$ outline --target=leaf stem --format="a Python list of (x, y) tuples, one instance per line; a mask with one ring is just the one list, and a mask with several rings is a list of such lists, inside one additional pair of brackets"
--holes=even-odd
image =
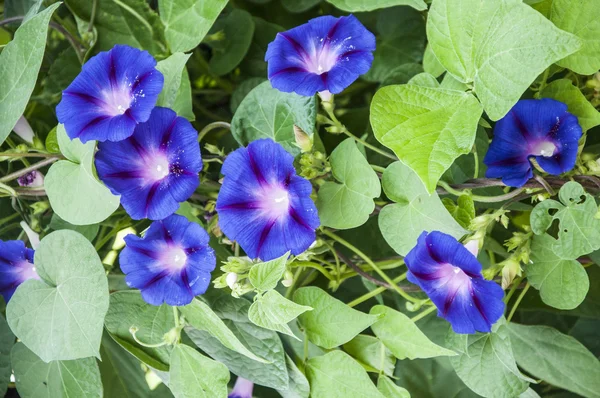
[[(388, 288), (384, 287), (379, 287), (353, 300), (347, 304), (349, 307), (353, 307), (366, 301), (384, 292)], [(406, 272), (391, 280), (395, 283), (397, 283), (405, 279), (406, 279)]]
[(4, 177), (0, 178), (0, 183), (3, 183), (11, 181), (30, 172), (53, 163), (60, 159), (57, 157), (53, 157), (41, 161), (30, 166), (9, 174)]
[(51, 158), (56, 157), (62, 159), (63, 159), (62, 155), (53, 153), (38, 153), (34, 152), (30, 153), (1, 153), (0, 151), (0, 158), (6, 157), (9, 158), (24, 158), (28, 157), (41, 158)]
[(232, 128), (231, 127), (230, 123), (219, 121), (208, 124), (200, 132), (198, 136), (198, 142), (200, 142), (208, 133), (214, 129), (221, 128), (230, 130)]
[(432, 306), (426, 309), (420, 313), (415, 316), (411, 318), (411, 321), (415, 322), (425, 317), (429, 314), (438, 309), (437, 308), (435, 305), (432, 305)]
[(151, 348), (156, 348), (164, 346), (168, 344), (165, 340), (159, 343), (153, 344), (148, 344), (141, 341), (140, 341), (136, 335), (138, 331), (138, 327), (132, 326), (129, 330), (135, 342), (144, 347)]
[(478, 178), (479, 176), (479, 156), (477, 150), (477, 148), (474, 144), (473, 148), (474, 162), (474, 177), (472, 178)]
[(301, 262), (294, 262), (290, 265), (293, 267), (306, 267), (315, 269), (322, 273), (328, 280), (334, 281), (335, 279), (322, 265), (312, 262), (307, 261), (303, 261)]
[(452, 188), (449, 184), (442, 180), (438, 181), (438, 185), (446, 191), (446, 192), (455, 196), (460, 196), (464, 194), (468, 194), (474, 201), (479, 202), (490, 203), (501, 202), (509, 200), (515, 197), (524, 192), (524, 188), (519, 188), (505, 194), (496, 196), (484, 196), (471, 194), (469, 190), (459, 190)]
[(529, 282), (528, 281), (524, 288), (521, 292), (512, 308), (508, 317), (507, 318), (507, 322), (510, 322), (512, 318), (523, 298), (527, 292), (530, 286)]

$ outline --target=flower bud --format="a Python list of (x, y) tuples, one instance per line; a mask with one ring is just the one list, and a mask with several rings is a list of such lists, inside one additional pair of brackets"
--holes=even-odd
[(14, 127), (13, 126), (13, 131), (22, 139), (29, 144), (33, 144), (35, 135), (31, 127), (25, 117), (21, 116)]
[(238, 279), (238, 275), (236, 273), (232, 272), (231, 272), (227, 274), (225, 280), (226, 280), (226, 284), (233, 290), (235, 285), (236, 284)]
[(44, 177), (42, 173), (36, 170), (35, 170), (21, 176), (17, 180), (19, 186), (23, 187), (34, 188), (43, 187), (44, 183)]
[(311, 151), (313, 146), (313, 136), (310, 136), (298, 126), (294, 125), (293, 128), (295, 139), (296, 146), (300, 148), (303, 153)]

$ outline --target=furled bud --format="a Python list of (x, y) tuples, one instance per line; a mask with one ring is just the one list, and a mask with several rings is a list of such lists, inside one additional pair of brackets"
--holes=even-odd
[(33, 144), (35, 135), (31, 127), (25, 117), (21, 116), (14, 127), (13, 126), (13, 131), (22, 139), (29, 144)]
[(35, 170), (20, 176), (17, 180), (19, 186), (23, 187), (34, 188), (43, 187), (44, 183), (44, 177), (42, 173), (36, 170)]

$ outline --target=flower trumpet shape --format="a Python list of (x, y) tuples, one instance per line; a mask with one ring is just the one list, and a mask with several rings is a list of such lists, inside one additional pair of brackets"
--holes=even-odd
[(25, 247), (25, 243), (19, 240), (11, 241), (0, 241), (0, 294), (2, 294), (7, 303), (14, 293), (17, 287), (26, 280), (31, 279), (40, 279), (33, 264), (34, 256), (34, 250)]

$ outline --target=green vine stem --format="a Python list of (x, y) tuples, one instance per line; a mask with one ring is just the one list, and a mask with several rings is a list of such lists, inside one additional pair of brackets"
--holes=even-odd
[(11, 181), (28, 173), (53, 163), (60, 159), (57, 157), (53, 157), (46, 159), (27, 167), (10, 174), (9, 174), (4, 177), (0, 178), (0, 183), (3, 183)]
[[(385, 287), (379, 287), (355, 299), (346, 305), (350, 306), (348, 307), (353, 307), (366, 301), (382, 293), (389, 288)], [(407, 278), (406, 277), (406, 273), (404, 273), (391, 280), (396, 284)]]
[(165, 340), (159, 343), (151, 344), (140, 341), (136, 334), (139, 330), (137, 327), (133, 326), (131, 327), (130, 327), (129, 331), (133, 338), (135, 342), (144, 347), (151, 348), (156, 348), (164, 346), (168, 344)]
[(415, 316), (411, 318), (411, 321), (415, 322), (425, 317), (429, 314), (437, 310), (437, 306), (433, 305), (432, 306), (426, 309), (420, 313)]
[(444, 181), (440, 180), (438, 184), (444, 191), (448, 193), (456, 196), (460, 196), (464, 194), (468, 194), (474, 201), (479, 202), (490, 203), (501, 202), (509, 200), (515, 197), (524, 192), (524, 188), (519, 188), (512, 191), (503, 195), (493, 196), (484, 196), (471, 194), (469, 190), (458, 190), (452, 187)]
[(524, 288), (521, 292), (513, 306), (507, 318), (507, 322), (510, 322), (518, 307), (528, 290), (530, 286), (529, 282), (528, 281)]
[(198, 136), (198, 142), (202, 142), (200, 141), (211, 131), (218, 128), (231, 130), (231, 126), (230, 123), (219, 121), (208, 124), (200, 132)]

